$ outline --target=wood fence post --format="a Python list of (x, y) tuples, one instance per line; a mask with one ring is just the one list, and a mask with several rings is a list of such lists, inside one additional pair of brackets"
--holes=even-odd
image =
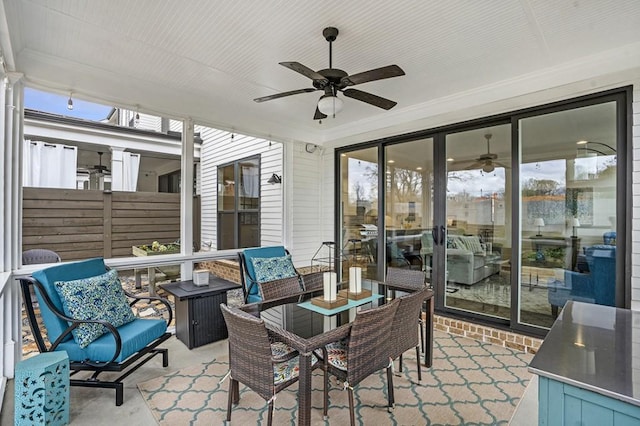
[(104, 205), (103, 210), (103, 227), (104, 233), (103, 240), (104, 254), (104, 258), (107, 259), (112, 257), (112, 191), (103, 191), (103, 203)]

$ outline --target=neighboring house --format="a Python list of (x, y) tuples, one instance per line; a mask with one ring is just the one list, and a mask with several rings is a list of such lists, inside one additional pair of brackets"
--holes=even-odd
[[(144, 192), (180, 192), (181, 123), (152, 115), (114, 108), (102, 123), (28, 110), (25, 113), (25, 143), (34, 150), (47, 148), (47, 152), (55, 149), (66, 156), (67, 162), (57, 161), (38, 155), (25, 155), (25, 186), (110, 190), (124, 190)], [(207, 249), (228, 248), (279, 244), (282, 240), (282, 192), (280, 184), (271, 184), (267, 181), (275, 174), (281, 177), (283, 166), (283, 145), (279, 143), (197, 125), (195, 129), (194, 176), (195, 195), (201, 195), (201, 244)], [(127, 167), (129, 179), (119, 179), (112, 174), (118, 167), (117, 159), (122, 159), (123, 164), (131, 164), (131, 157), (137, 160), (137, 167)], [(230, 208), (218, 203), (219, 195), (231, 189), (235, 198), (236, 186), (238, 191), (238, 204)], [(224, 184), (220, 168), (232, 169), (239, 166), (239, 176)], [(38, 171), (37, 175), (47, 179), (30, 178), (29, 172)], [(242, 163), (252, 160), (255, 166), (249, 169)], [(251, 207), (242, 202), (249, 198), (253, 199)], [(51, 176), (61, 177), (66, 174), (66, 183)], [(120, 181), (124, 180), (127, 185), (122, 187)]]

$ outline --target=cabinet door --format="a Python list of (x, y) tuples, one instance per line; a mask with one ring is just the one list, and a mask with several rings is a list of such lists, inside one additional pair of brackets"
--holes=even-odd
[(192, 327), (193, 346), (196, 347), (219, 340), (227, 338), (228, 334), (225, 322), (219, 304), (227, 302), (226, 293), (223, 293), (210, 296), (195, 298), (190, 300), (191, 306), (191, 321)]

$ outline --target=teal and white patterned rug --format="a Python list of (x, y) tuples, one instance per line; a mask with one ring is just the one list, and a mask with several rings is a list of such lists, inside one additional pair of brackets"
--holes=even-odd
[[(362, 425), (497, 425), (508, 423), (531, 377), (526, 368), (533, 355), (437, 331), (435, 335), (433, 368), (423, 368), (422, 382), (418, 384), (414, 350), (407, 352), (404, 361), (404, 372), (394, 378), (396, 407), (390, 414), (386, 408), (386, 375), (382, 372), (368, 378), (356, 387), (356, 421)], [(227, 373), (228, 365), (227, 359), (218, 359), (209, 363), (197, 365), (139, 384), (140, 392), (160, 425), (222, 425), (226, 415), (228, 380), (220, 384), (220, 379)], [(329, 419), (325, 422), (322, 417), (322, 370), (316, 370), (313, 378), (312, 423), (319, 425), (343, 425), (349, 423), (348, 396), (334, 380), (330, 381)], [(240, 384), (240, 403), (232, 411), (233, 424), (255, 424), (266, 422), (267, 404), (253, 392)], [(274, 425), (296, 424), (297, 383), (279, 394), (275, 402)]]

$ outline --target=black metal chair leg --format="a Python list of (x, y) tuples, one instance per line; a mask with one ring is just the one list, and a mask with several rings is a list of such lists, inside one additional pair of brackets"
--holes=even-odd
[(328, 401), (329, 385), (329, 381), (328, 372), (325, 364), (324, 371), (324, 393), (323, 398), (324, 396), (323, 407), (323, 416), (324, 420), (328, 420)]
[(421, 373), (421, 368), (420, 353), (420, 349), (417, 345), (416, 348), (416, 359), (418, 375), (418, 381), (420, 382), (422, 378)]
[(234, 381), (231, 379), (229, 382), (228, 399), (227, 414), (226, 421), (229, 422), (231, 421), (231, 415), (232, 407), (234, 396)]
[(355, 417), (354, 400), (353, 389), (349, 387), (348, 390), (349, 399), (350, 419), (350, 424), (351, 426), (355, 426)]
[(123, 396), (124, 386), (122, 382), (115, 384), (116, 396), (116, 406), (121, 406), (123, 403)]
[(233, 403), (236, 405), (240, 404), (239, 403), (239, 383), (237, 380), (233, 380), (234, 385), (233, 392)]
[(273, 414), (274, 404), (273, 399), (269, 404), (268, 412), (268, 416), (267, 425), (270, 426), (272, 425)]
[(403, 356), (402, 353), (399, 357), (399, 368), (398, 372), (401, 374), (403, 370)]
[(394, 408), (395, 404), (395, 400), (393, 382), (393, 375), (392, 368), (388, 366), (387, 371), (387, 375), (388, 397), (388, 411), (390, 411)]

